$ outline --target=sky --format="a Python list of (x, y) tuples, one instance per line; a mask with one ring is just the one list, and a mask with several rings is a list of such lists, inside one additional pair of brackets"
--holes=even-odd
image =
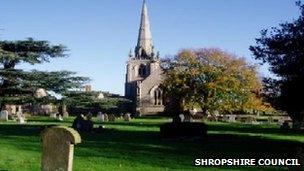
[[(54, 44), (62, 44), (68, 47), (69, 58), (52, 59), (51, 62), (32, 66), (27, 64), (22, 64), (17, 67), (28, 70), (35, 69), (46, 71), (65, 70), (75, 71), (81, 76), (86, 76), (92, 79), (91, 84), (93, 89), (112, 92), (124, 95), (125, 69), (129, 51), (133, 51), (136, 44), (139, 26), (142, 0), (25, 0), (0, 0), (0, 7), (0, 32), (0, 40), (20, 40), (30, 37), (39, 40), (47, 40)], [(255, 45), (255, 38), (260, 37), (260, 31), (278, 25), (279, 23), (296, 19), (300, 14), (294, 0), (147, 0), (148, 10), (150, 18), (153, 40), (156, 51), (160, 51), (161, 56), (171, 56), (177, 53), (180, 49), (185, 48), (217, 47), (245, 58), (249, 63), (257, 63), (249, 50), (249, 45)], [(267, 67), (262, 67), (258, 70), (262, 76), (268, 76)]]

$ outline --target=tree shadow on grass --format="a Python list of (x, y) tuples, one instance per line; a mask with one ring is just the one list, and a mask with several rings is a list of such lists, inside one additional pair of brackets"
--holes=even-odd
[(144, 127), (159, 127), (161, 124), (165, 124), (163, 123), (147, 122), (104, 122), (106, 123), (101, 123), (99, 124), (105, 125), (109, 125), (124, 126), (129, 126)]
[[(136, 165), (144, 165), (155, 166), (174, 169), (196, 169), (193, 165), (194, 160), (197, 158), (281, 158), (295, 158), (296, 148), (304, 144), (290, 141), (270, 140), (256, 136), (240, 135), (212, 134), (201, 140), (164, 140), (160, 139), (158, 131), (144, 131), (113, 129), (106, 129), (101, 133), (81, 133), (82, 143), (75, 147), (75, 153), (76, 157), (84, 158), (93, 158), (97, 160), (104, 159), (112, 159), (117, 162), (122, 161)], [(37, 137), (32, 140), (29, 139), (25, 141), (35, 141), (28, 150), (37, 150), (40, 139), (40, 132), (47, 127), (44, 125), (11, 125), (0, 125), (0, 137), (19, 136), (32, 136)], [(235, 128), (230, 128), (227, 126), (216, 125), (208, 128), (210, 130), (229, 131), (236, 131), (240, 132), (242, 130)], [(21, 149), (25, 149), (26, 142), (16, 142), (15, 145)], [(260, 168), (257, 170), (278, 170), (275, 168)], [(259, 132), (266, 128), (254, 130), (245, 130), (252, 132)], [(265, 130), (269, 133), (278, 133), (277, 130)], [(233, 167), (234, 169), (247, 170), (245, 167)], [(227, 168), (223, 167), (222, 169), (232, 169), (231, 167)], [(116, 123), (125, 125), (129, 123)], [(133, 126), (138, 126), (136, 122)], [(22, 141), (25, 139), (17, 140), (15, 141)]]
[(249, 125), (231, 124), (224, 124), (218, 125), (208, 124), (208, 131), (222, 131), (220, 132), (226, 131), (230, 131), (242, 133), (261, 133), (266, 134), (285, 135), (299, 135), (299, 136), (303, 135), (304, 132), (290, 129), (291, 130), (282, 130), (278, 128), (265, 128), (258, 125)]
[(21, 125), (13, 124), (0, 124), (0, 137), (1, 135), (18, 136), (39, 136), (40, 132), (45, 128), (48, 126), (44, 125), (35, 125), (19, 124)]
[[(265, 154), (274, 155), (278, 154), (279, 156), (287, 154), (285, 150), (290, 151), (293, 147), (302, 146), (303, 143), (287, 141), (283, 140), (274, 140), (264, 139), (260, 137), (249, 136), (245, 135), (227, 135), (225, 134), (209, 135), (204, 139), (200, 139), (190, 140), (183, 139), (175, 140), (177, 139), (166, 140), (160, 139), (159, 132), (151, 131), (132, 131), (126, 130), (107, 129), (103, 133), (99, 134), (81, 134), (85, 144), (90, 144), (89, 147), (99, 147), (99, 143), (110, 143), (134, 146), (145, 146), (151, 148), (153, 152), (155, 147), (162, 149), (169, 149), (165, 152), (170, 152), (170, 150), (175, 150), (182, 153), (182, 150), (189, 151), (196, 151), (201, 148), (204, 151), (199, 151), (199, 154), (203, 153), (210, 157), (215, 157), (221, 154), (226, 157), (242, 156), (265, 157), (264, 153)], [(205, 152), (211, 152), (209, 154)]]
[(69, 124), (74, 120), (70, 119), (66, 120), (68, 119), (66, 119), (62, 121), (60, 121), (54, 118), (44, 118), (36, 117), (38, 118), (33, 117), (28, 119), (27, 118), (27, 122), (32, 123), (47, 123), (47, 124), (51, 123), (58, 124), (56, 123), (60, 124), (64, 124), (65, 122), (65, 124), (69, 123)]
[[(257, 137), (252, 137), (244, 135), (227, 135), (223, 134), (215, 135), (210, 135), (202, 140), (191, 141), (163, 140), (159, 138), (159, 133), (154, 131), (136, 131), (114, 130), (105, 130), (101, 135), (95, 135), (83, 134), (83, 144), (81, 144), (77, 155), (84, 157), (89, 156), (109, 158), (118, 158), (118, 160), (123, 160), (147, 165), (164, 167), (173, 169), (180, 168), (188, 169), (193, 168), (193, 161), (197, 158), (251, 158), (255, 159), (266, 158), (295, 158), (296, 147), (301, 146), (303, 144), (294, 142), (268, 140)], [(237, 168), (242, 168), (241, 170), (247, 170), (242, 167), (234, 167)], [(263, 169), (264, 170), (272, 170), (273, 168)], [(173, 162), (176, 166), (171, 166)], [(88, 150), (87, 147), (91, 147)]]

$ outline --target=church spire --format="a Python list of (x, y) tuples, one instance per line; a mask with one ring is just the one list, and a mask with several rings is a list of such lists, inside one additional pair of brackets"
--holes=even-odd
[(154, 54), (153, 49), (152, 36), (150, 28), (150, 24), (146, 2), (147, 1), (143, 0), (142, 10), (141, 15), (141, 19), (139, 31), (138, 40), (137, 45), (135, 49), (135, 54), (137, 58), (142, 58), (146, 59), (153, 58)]

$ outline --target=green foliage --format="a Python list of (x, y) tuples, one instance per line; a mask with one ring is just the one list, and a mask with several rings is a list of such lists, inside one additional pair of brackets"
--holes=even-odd
[(124, 113), (131, 112), (131, 108), (132, 102), (129, 100), (121, 97), (119, 98), (106, 98), (102, 100), (98, 103), (100, 110), (106, 113), (114, 114), (119, 115), (122, 113)]
[(54, 102), (55, 98), (50, 96), (36, 99), (35, 94), (38, 89), (41, 88), (48, 92), (61, 93), (65, 92), (70, 89), (79, 88), (90, 79), (89, 78), (76, 76), (74, 72), (66, 71), (56, 71), (50, 72), (33, 70), (31, 71), (25, 71), (21, 69), (16, 69), (17, 65), (22, 63), (37, 64), (51, 61), (49, 59), (68, 56), (64, 53), (68, 50), (62, 45), (52, 45), (47, 41), (37, 41), (30, 38), (26, 40), (14, 41), (0, 41), (0, 99), (1, 109), (6, 104), (44, 103)]
[(304, 117), (304, 112), (303, 104), (301, 100), (304, 95), (304, 55), (304, 5), (298, 0), (297, 5), (299, 6), (301, 13), (298, 19), (291, 22), (282, 23), (277, 27), (273, 27), (269, 30), (262, 30), (260, 38), (256, 39), (256, 45), (250, 47), (250, 49), (256, 58), (264, 63), (270, 64), (270, 70), (277, 78), (269, 78), (265, 79), (265, 83), (266, 87), (265, 94), (268, 95), (268, 99), (279, 109), (287, 111), (294, 121), (303, 121)]
[(175, 113), (177, 114), (183, 110), (199, 106), (204, 111), (211, 111), (215, 110), (228, 112), (232, 112), (249, 109), (265, 110), (266, 108), (260, 100), (258, 96), (259, 91), (261, 88), (261, 83), (257, 76), (257, 73), (255, 67), (246, 63), (244, 59), (237, 58), (236, 56), (220, 50), (218, 49), (198, 49), (196, 50), (182, 50), (177, 56), (172, 59), (167, 60), (164, 66), (166, 73), (166, 78), (163, 85), (164, 86), (165, 94), (174, 108), (180, 107)]
[[(89, 92), (75, 91), (71, 91), (64, 94), (64, 99), (66, 102), (70, 113), (78, 114), (91, 112), (92, 113), (96, 113), (100, 111), (104, 113), (115, 114), (125, 113), (130, 111), (130, 109), (131, 101), (126, 99), (125, 98), (110, 94), (99, 92), (93, 91)], [(97, 97), (101, 94), (100, 93), (104, 94), (104, 98), (99, 98)]]
[(12, 68), (16, 65), (23, 62), (31, 64), (43, 63), (44, 62), (49, 62), (51, 58), (63, 57), (68, 56), (63, 52), (67, 51), (66, 47), (62, 45), (50, 45), (48, 41), (37, 41), (31, 38), (26, 39), (28, 40), (10, 41), (0, 41), (0, 61), (4, 66), (4, 68)]

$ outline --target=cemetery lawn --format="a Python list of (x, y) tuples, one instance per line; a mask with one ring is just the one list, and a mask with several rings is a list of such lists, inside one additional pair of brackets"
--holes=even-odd
[[(133, 120), (129, 123), (118, 120), (117, 122), (104, 124), (107, 129), (101, 133), (93, 133), (81, 134), (82, 138), (82, 143), (75, 146), (74, 167), (74, 171), (99, 171), (103, 170), (108, 171), (133, 170), (131, 171), (160, 170), (263, 170), (288, 170), (288, 168), (278, 167), (194, 167), (193, 162), (195, 158), (227, 158), (231, 157), (238, 158), (278, 158), (291, 157), (295, 158), (294, 153), (297, 146), (303, 145), (304, 141), (304, 137), (301, 133), (292, 131), (288, 132), (280, 130), (278, 125), (252, 125), (220, 123), (208, 123), (208, 137), (204, 140), (161, 140), (159, 137), (159, 126), (169, 120), (165, 118), (142, 118)], [(58, 122), (47, 117), (31, 117), (26, 124), (21, 125), (11, 122), (0, 122), (0, 170), (20, 171), (33, 170), (40, 170), (41, 154), (42, 145), (40, 137), (40, 133), (46, 126), (55, 125), (72, 125), (73, 117), (63, 122)], [(96, 128), (100, 124), (95, 124)]]

